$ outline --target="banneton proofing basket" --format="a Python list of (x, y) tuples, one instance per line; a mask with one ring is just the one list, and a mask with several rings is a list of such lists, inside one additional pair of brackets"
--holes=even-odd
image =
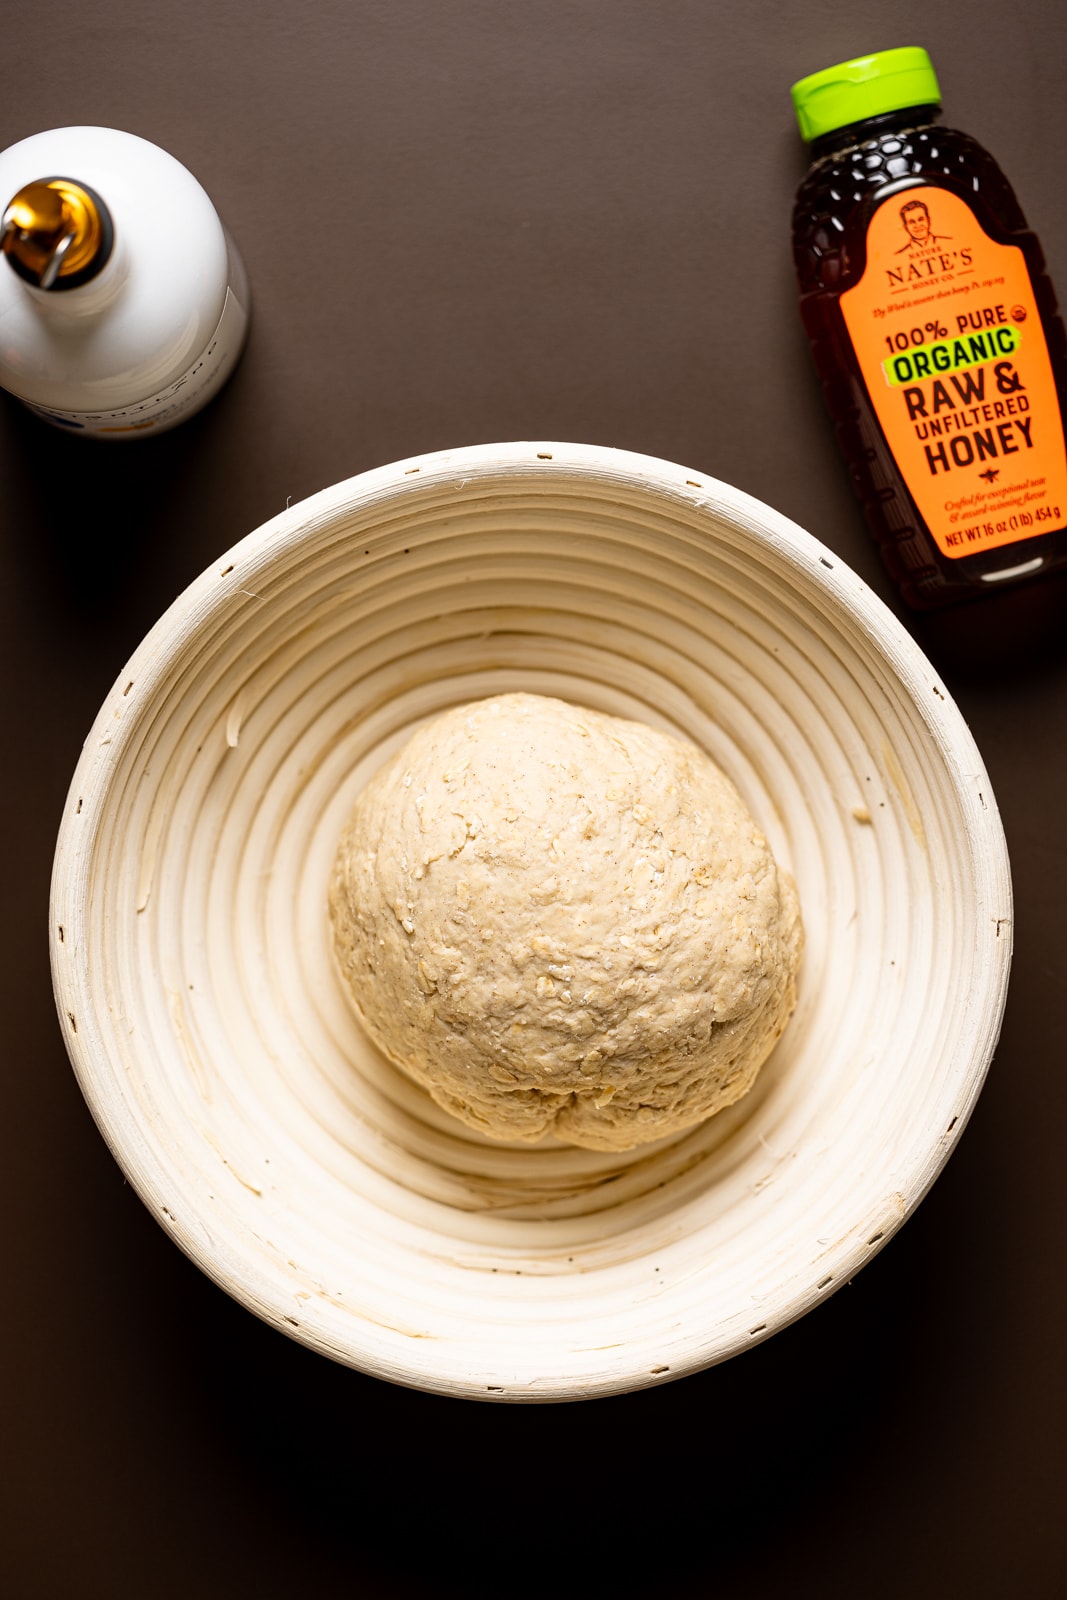
[[(1010, 879), (1002, 828), (982, 762), (959, 712), (908, 634), (847, 566), (794, 524), (732, 487), (663, 461), (592, 446), (518, 443), (433, 454), (371, 471), (295, 505), (234, 547), (179, 598), (138, 649), (101, 710), (75, 775), (57, 846), (51, 916), (54, 983), (68, 1048), (89, 1107), (132, 1185), (181, 1248), (240, 1302), (301, 1342), (379, 1377), (448, 1394), (514, 1401), (598, 1396), (669, 1380), (737, 1354), (799, 1317), (854, 1275), (892, 1235), (936, 1178), (975, 1104), (999, 1030), (1011, 953)], [(367, 1043), (331, 964), (326, 903), (331, 857), (356, 792), (419, 722), (454, 704), (514, 689), (545, 693), (688, 735), (729, 772), (798, 885), (807, 934), (797, 1011), (749, 1097), (691, 1132), (623, 1155), (495, 1143), (453, 1121)]]

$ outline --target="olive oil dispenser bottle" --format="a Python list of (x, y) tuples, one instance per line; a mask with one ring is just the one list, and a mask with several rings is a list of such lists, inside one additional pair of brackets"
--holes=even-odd
[(130, 439), (165, 431), (199, 411), (218, 391), (232, 371), (244, 346), (249, 314), (249, 292), (244, 267), (207, 194), (185, 167), (163, 150), (131, 133), (86, 125), (57, 129), (32, 136), (0, 153), (0, 249), (0, 384), (46, 421), (67, 430), (104, 439)]

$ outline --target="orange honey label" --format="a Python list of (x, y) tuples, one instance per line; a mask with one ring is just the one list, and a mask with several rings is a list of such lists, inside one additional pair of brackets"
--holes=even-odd
[(1067, 452), (1054, 379), (1038, 309), (1022, 250), (992, 240), (964, 201), (943, 188), (927, 184), (902, 190), (876, 208), (867, 230), (867, 264), (859, 282), (839, 297), (846, 327), (875, 412), (898, 467), (939, 548), (947, 557), (959, 557), (1022, 540), (1061, 526), (1067, 516)]

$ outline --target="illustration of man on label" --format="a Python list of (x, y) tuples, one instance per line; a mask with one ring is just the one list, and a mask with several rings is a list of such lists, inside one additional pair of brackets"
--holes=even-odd
[(939, 243), (950, 236), (933, 233), (929, 211), (925, 202), (916, 199), (907, 202), (900, 208), (900, 217), (909, 236), (909, 242), (899, 248), (896, 253), (900, 254), (914, 249)]

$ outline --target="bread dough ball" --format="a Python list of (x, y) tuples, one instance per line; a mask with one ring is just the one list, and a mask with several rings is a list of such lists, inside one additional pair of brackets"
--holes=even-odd
[(361, 792), (337, 852), (329, 895), (335, 957), (366, 1031), (386, 1056), (464, 1123), (497, 1139), (535, 1141), (549, 1132), (568, 1144), (617, 1151), (689, 1128), (746, 1094), (794, 1008), (802, 932), (796, 894), (732, 784), (700, 749), (676, 736), (551, 698), (511, 693), (454, 709), (421, 728)]

